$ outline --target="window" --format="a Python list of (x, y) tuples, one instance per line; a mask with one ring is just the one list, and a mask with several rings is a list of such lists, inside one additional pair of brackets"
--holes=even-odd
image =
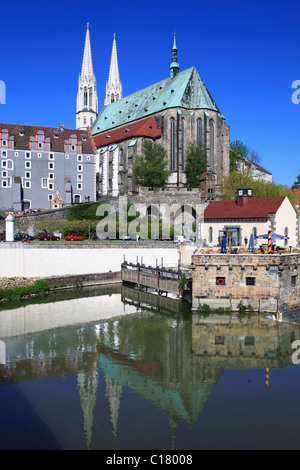
[(38, 158), (42, 158), (42, 154), (40, 153), (38, 153)]
[(209, 122), (210, 144), (209, 161), (211, 170), (214, 170), (215, 165), (214, 164), (214, 122), (212, 118)]
[(184, 172), (185, 168), (185, 121), (183, 117), (182, 119), (182, 169)]
[(249, 286), (255, 286), (256, 282), (255, 283), (256, 279), (255, 277), (246, 277), (246, 285)]
[(203, 132), (202, 119), (200, 118), (197, 119), (197, 124), (196, 135), (197, 143), (202, 143), (203, 137)]
[(83, 171), (83, 166), (81, 165), (77, 165), (77, 171), (81, 171), (79, 172)]
[(175, 119), (172, 117), (170, 120), (170, 171), (174, 171), (175, 169)]
[(53, 181), (54, 177), (54, 173), (49, 173), (48, 175), (48, 179), (52, 179)]
[(18, 157), (18, 152), (15, 152), (15, 157)]
[(77, 158), (78, 163), (79, 162), (82, 161), (82, 155), (78, 155)]
[(31, 187), (31, 181), (25, 181), (25, 185), (23, 186), (27, 189), (30, 189)]
[(6, 178), (8, 174), (7, 171), (2, 171), (2, 178)]
[(69, 155), (65, 155), (65, 159), (69, 159)]
[(213, 227), (209, 227), (209, 236), (208, 234), (209, 241), (208, 239), (209, 243), (212, 243), (213, 239)]
[(6, 178), (8, 179), (2, 180), (1, 184), (2, 188), (10, 188), (11, 186), (11, 178)]
[(41, 187), (44, 188), (48, 188), (48, 179), (46, 178), (42, 178), (41, 183)]
[(31, 157), (31, 153), (30, 152), (26, 152), (25, 154), (25, 158), (30, 159)]
[(7, 157), (7, 152), (6, 151), (2, 151), (1, 155), (3, 156), (1, 157), (5, 157), (3, 158)]
[(52, 153), (49, 154), (49, 159), (52, 160), (54, 160), (54, 154)]
[(7, 144), (7, 143), (4, 139), (2, 142), (2, 146), (6, 146)]
[(30, 170), (31, 166), (31, 161), (25, 161), (25, 168), (29, 168)]
[(75, 151), (75, 145), (72, 145), (71, 148), (72, 151)]
[(78, 183), (77, 186), (77, 190), (82, 190), (82, 183)]
[(43, 146), (41, 142), (38, 143), (38, 148), (42, 148)]
[(25, 178), (30, 179), (31, 177), (31, 172), (25, 172)]
[(77, 177), (77, 181), (82, 181), (83, 177), (83, 175), (82, 174), (78, 174)]
[(291, 277), (291, 286), (294, 287), (296, 286), (297, 276), (298, 275), (294, 275), (292, 276)]
[(52, 193), (51, 195), (50, 193), (48, 196), (48, 201), (52, 201), (53, 197)]
[(48, 164), (48, 168), (49, 170), (53, 170), (54, 168), (54, 163), (53, 162), (49, 162)]
[(54, 184), (52, 183), (48, 183), (48, 188), (49, 190), (53, 190), (54, 188)]

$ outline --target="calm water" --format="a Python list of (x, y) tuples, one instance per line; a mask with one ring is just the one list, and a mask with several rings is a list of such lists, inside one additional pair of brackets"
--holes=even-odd
[(243, 317), (236, 315), (204, 316), (192, 315), (177, 301), (138, 292), (125, 287), (110, 287), (49, 295), (46, 300), (11, 305), (9, 310), (0, 310), (0, 391), (1, 415), (0, 449), (94, 449), (117, 450), (270, 449), (300, 449), (300, 441), (298, 425), (300, 417), (300, 365), (292, 365), (292, 342), (300, 338), (300, 328), (261, 317)]

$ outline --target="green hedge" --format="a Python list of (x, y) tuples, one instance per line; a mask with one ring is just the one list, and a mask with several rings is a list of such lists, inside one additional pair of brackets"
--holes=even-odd
[(0, 289), (0, 300), (16, 300), (25, 297), (33, 295), (46, 294), (49, 290), (49, 286), (46, 281), (38, 280), (33, 285), (27, 286), (19, 286), (12, 288)]

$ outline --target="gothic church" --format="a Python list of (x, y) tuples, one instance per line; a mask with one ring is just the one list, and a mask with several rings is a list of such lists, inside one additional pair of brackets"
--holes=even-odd
[(201, 183), (203, 192), (208, 186), (211, 193), (209, 199), (219, 199), (222, 178), (229, 173), (229, 127), (194, 66), (182, 71), (179, 67), (175, 34), (172, 52), (172, 58), (168, 77), (130, 95), (123, 98), (117, 58), (116, 36), (114, 34), (109, 75), (103, 109), (98, 113), (98, 102), (96, 88), (96, 80), (93, 70), (91, 51), (89, 26), (88, 24), (86, 35), (82, 67), (79, 83), (77, 101), (76, 128), (91, 127), (91, 131), (99, 156), (99, 175), (100, 179), (99, 196), (114, 196), (131, 194), (137, 191), (132, 180), (132, 169), (136, 154), (141, 154), (143, 141), (148, 138), (160, 143), (167, 151), (170, 176), (166, 187), (179, 189), (184, 187), (186, 181), (185, 168), (188, 142), (200, 142), (206, 147), (208, 167)]

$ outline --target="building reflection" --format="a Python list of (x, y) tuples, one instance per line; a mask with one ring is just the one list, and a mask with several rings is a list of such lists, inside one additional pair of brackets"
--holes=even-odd
[[(229, 314), (204, 316), (182, 312), (182, 305), (176, 300), (168, 299), (122, 286), (122, 292), (90, 298), (76, 299), (76, 306), (80, 302), (80, 310), (85, 313), (86, 322), (82, 319), (75, 325), (70, 325), (69, 314), (74, 308), (73, 299), (60, 302), (43, 304), (38, 307), (43, 319), (48, 315), (47, 328), (41, 329), (40, 318), (34, 324), (33, 317), (29, 323), (32, 330), (21, 331), (19, 313), (14, 310), (5, 312), (6, 320), (2, 331), (0, 322), (0, 337), (5, 345), (5, 363), (1, 365), (0, 383), (18, 382), (54, 376), (63, 378), (71, 373), (77, 375), (77, 384), (83, 416), (83, 427), (88, 449), (92, 447), (93, 422), (100, 374), (104, 375), (113, 439), (117, 440), (119, 415), (122, 404), (122, 390), (126, 387), (169, 414), (170, 438), (174, 445), (176, 437), (176, 425), (180, 419), (191, 424), (196, 421), (214, 389), (226, 369), (266, 369), (266, 385), (273, 381), (268, 370), (289, 367), (292, 363), (292, 343), (300, 338), (300, 328), (296, 325), (287, 324), (259, 316), (245, 316)], [(22, 312), (22, 319), (29, 318), (29, 312)], [(59, 312), (61, 312), (62, 326), (58, 325)], [(77, 308), (76, 321), (81, 316)]]

